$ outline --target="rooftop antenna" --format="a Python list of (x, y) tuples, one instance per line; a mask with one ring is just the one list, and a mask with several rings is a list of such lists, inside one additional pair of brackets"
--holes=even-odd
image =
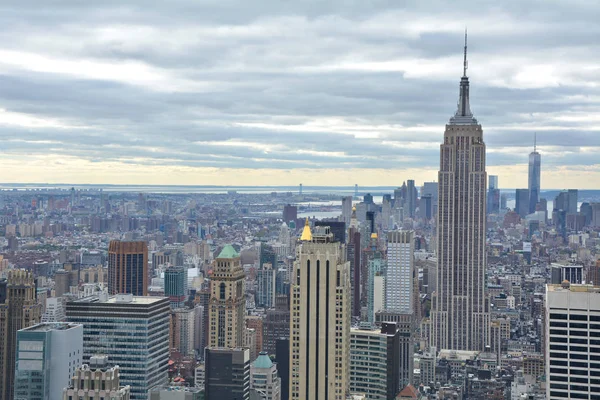
[(465, 27), (465, 37), (464, 54), (463, 73), (463, 77), (466, 77), (466, 72), (468, 67), (467, 56), (467, 30)]
[(536, 138), (536, 134), (538, 133), (534, 132), (534, 152), (536, 152), (537, 143)]

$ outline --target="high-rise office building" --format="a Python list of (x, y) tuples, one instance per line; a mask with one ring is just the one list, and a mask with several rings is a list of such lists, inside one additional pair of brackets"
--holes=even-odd
[(17, 344), (17, 332), (40, 322), (42, 311), (42, 305), (37, 303), (35, 282), (32, 274), (23, 270), (13, 270), (8, 272), (7, 279), (0, 288), (0, 292), (6, 292), (0, 295), (0, 400), (14, 400), (14, 390), (15, 363)]
[(566, 281), (559, 285), (549, 284), (546, 288), (545, 322), (546, 396), (547, 400), (564, 399), (595, 399), (600, 397), (600, 287), (589, 285), (574, 285)]
[(412, 312), (415, 306), (414, 301), (414, 235), (413, 231), (393, 231), (387, 233), (387, 262), (385, 284), (385, 309), (400, 312)]
[(411, 218), (414, 218), (417, 205), (418, 192), (415, 186), (415, 180), (407, 180), (407, 192), (405, 202), (405, 215), (407, 215)]
[(189, 387), (178, 385), (166, 385), (152, 388), (149, 392), (148, 400), (202, 400), (205, 398), (202, 390), (198, 388), (194, 387)]
[(167, 374), (169, 354), (169, 332), (170, 304), (168, 298), (156, 297), (139, 297), (128, 294), (110, 296), (103, 294), (80, 299), (67, 303), (67, 321), (83, 325), (84, 345), (84, 362), (88, 363), (92, 356), (99, 354), (107, 355), (110, 360), (121, 367), (120, 376), (122, 384), (131, 386), (131, 400), (146, 400), (148, 388), (167, 383)]
[(400, 348), (399, 363), (399, 382), (401, 388), (413, 382), (414, 374), (414, 357), (415, 335), (415, 317), (413, 312), (407, 313), (403, 313), (385, 310), (376, 313), (375, 317), (376, 325), (381, 326), (386, 322), (395, 323), (399, 333), (399, 344)]
[(529, 189), (516, 189), (515, 194), (515, 211), (521, 218), (525, 218), (529, 213)]
[(286, 224), (290, 222), (290, 221), (294, 221), (294, 223), (297, 219), (297, 206), (293, 206), (289, 204), (285, 205), (284, 206), (282, 216), (283, 220)]
[(250, 350), (239, 348), (207, 348), (205, 355), (205, 399), (225, 399), (248, 400), (250, 397)]
[(71, 381), (71, 377), (82, 363), (83, 351), (83, 328), (80, 324), (62, 323), (39, 324), (17, 331), (17, 351), (14, 390), (14, 398), (33, 400), (56, 399), (62, 398), (63, 388), (69, 385)]
[(290, 378), (290, 341), (289, 336), (277, 339), (276, 344), (276, 351), (275, 353), (278, 370), (279, 375), (281, 379), (281, 388), (282, 400), (289, 400)]
[(240, 256), (231, 245), (226, 245), (214, 261), (211, 277), (211, 296), (209, 302), (209, 347), (218, 348), (235, 348), (243, 346), (243, 341), (245, 326), (244, 320), (245, 316), (245, 275), (240, 260)]
[(277, 272), (276, 267), (269, 263), (265, 263), (256, 271), (256, 282), (257, 284), (255, 298), (256, 307), (262, 307), (268, 309), (273, 307), (274, 305), (276, 293), (276, 276)]
[(379, 400), (386, 400), (395, 399), (400, 390), (400, 333), (395, 323), (383, 322), (380, 330), (370, 329), (351, 329), (350, 336), (350, 392), (365, 394), (368, 399)]
[(529, 156), (528, 183), (529, 200), (528, 211), (529, 214), (536, 212), (536, 206), (539, 200), (540, 191), (541, 187), (541, 155), (537, 152), (537, 148), (535, 138), (534, 141), (534, 150)]
[(109, 243), (108, 260), (108, 280), (109, 278), (108, 286), (109, 294), (115, 295), (116, 294), (128, 293), (137, 296), (146, 296), (148, 292), (148, 248), (146, 242), (142, 241), (124, 241), (114, 240)]
[(498, 187), (498, 176), (490, 175), (489, 178), (489, 184), (487, 198), (487, 214), (499, 214), (500, 208), (500, 191)]
[(346, 259), (350, 262), (351, 307), (353, 316), (360, 316), (361, 308), (361, 270), (362, 266), (361, 259), (361, 234), (359, 230), (358, 222), (356, 216), (356, 208), (353, 206), (350, 225), (348, 230), (346, 252)]
[(349, 227), (352, 214), (353, 204), (353, 197), (351, 196), (344, 196), (346, 197), (342, 197), (342, 221), (345, 222), (346, 226)]
[(178, 351), (183, 355), (194, 355), (195, 351), (196, 323), (196, 310), (187, 308), (180, 308), (172, 310), (171, 315), (170, 342), (170, 348)]
[(569, 214), (576, 214), (578, 209), (578, 189), (568, 189), (570, 190), (560, 192), (556, 197), (554, 201), (553, 210), (561, 210)]
[(437, 290), (432, 299), (432, 338), (431, 345), (439, 349), (470, 350), (484, 350), (489, 341), (490, 318), (489, 303), (486, 292), (486, 148), (483, 138), (482, 128), (471, 112), (469, 101), (469, 80), (466, 74), (466, 35), (465, 37), (464, 69), (460, 84), (460, 92), (457, 112), (446, 126), (440, 157), (437, 241), (438, 251)]
[(295, 262), (291, 287), (290, 370), (290, 399), (323, 399), (340, 400), (345, 399), (349, 389), (349, 372), (350, 296), (349, 262), (347, 262), (344, 245), (333, 241), (333, 236), (326, 227), (316, 227), (314, 234), (306, 224), (297, 249), (297, 258)]
[(266, 352), (261, 352), (256, 360), (251, 364), (250, 371), (250, 388), (254, 391), (264, 400), (281, 400), (281, 382), (276, 365), (271, 360)]
[(367, 294), (367, 322), (372, 325), (375, 323), (375, 313), (385, 308), (385, 287), (386, 263), (381, 254), (381, 252), (376, 252), (369, 258), (368, 263)]
[(172, 308), (180, 308), (184, 306), (187, 299), (186, 287), (187, 285), (187, 270), (182, 266), (169, 266), (164, 273), (164, 288), (165, 296), (169, 298)]
[(275, 304), (275, 308), (267, 310), (265, 319), (263, 325), (263, 349), (270, 355), (275, 354), (276, 350), (276, 341), (280, 338), (289, 338), (290, 328), (290, 313), (289, 300), (287, 295), (280, 295), (276, 297)]
[(90, 358), (89, 364), (84, 364), (75, 371), (72, 375), (71, 384), (66, 386), (63, 390), (62, 400), (84, 399), (89, 400), (99, 400), (103, 399), (118, 400), (130, 400), (130, 386), (120, 386), (119, 366), (112, 366), (109, 362), (108, 357), (103, 355), (97, 355)]

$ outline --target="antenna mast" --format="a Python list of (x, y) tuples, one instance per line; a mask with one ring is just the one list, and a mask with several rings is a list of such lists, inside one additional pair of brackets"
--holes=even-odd
[(464, 53), (463, 72), (463, 76), (466, 77), (466, 72), (468, 67), (467, 56), (467, 30), (465, 27), (465, 38)]

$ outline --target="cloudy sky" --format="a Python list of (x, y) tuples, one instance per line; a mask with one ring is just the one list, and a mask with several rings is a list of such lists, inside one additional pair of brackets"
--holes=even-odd
[(472, 110), (484, 129), (488, 155), (488, 173), (499, 175), (501, 188), (526, 187), (526, 164), (536, 131), (542, 160), (542, 188), (600, 188), (600, 2), (579, 0), (500, 1), (256, 0), (83, 1), (79, 0), (51, 1), (3, 0), (0, 11), (0, 182), (268, 185), (395, 185), (412, 178), (419, 184), (436, 179), (444, 125), (456, 109), (465, 25), (469, 31), (469, 70)]

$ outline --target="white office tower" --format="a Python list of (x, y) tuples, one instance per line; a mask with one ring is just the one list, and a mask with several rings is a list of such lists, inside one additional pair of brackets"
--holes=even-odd
[(351, 311), (350, 302), (350, 263), (346, 261), (345, 245), (334, 241), (334, 237), (328, 227), (316, 227), (313, 235), (307, 222), (301, 237), (301, 242), (298, 247), (291, 288), (290, 355), (290, 395), (292, 400), (317, 399), (345, 400), (349, 390), (349, 356)]
[(42, 316), (41, 321), (43, 323), (61, 322), (65, 320), (65, 309), (64, 304), (65, 300), (63, 297), (57, 298), (58, 297), (46, 298), (46, 310)]
[(250, 371), (250, 389), (255, 391), (262, 400), (281, 400), (281, 381), (276, 366), (269, 357), (266, 352), (261, 352), (257, 359), (251, 364)]
[(14, 399), (62, 399), (63, 388), (70, 384), (72, 375), (82, 363), (83, 351), (83, 329), (81, 325), (63, 322), (57, 323), (40, 324), (17, 331), (16, 366), (14, 388)]
[(546, 286), (545, 327), (546, 334), (545, 341), (546, 369), (546, 396), (547, 400), (564, 399), (600, 399), (600, 286), (584, 285), (571, 285), (567, 280), (560, 284), (551, 284)]
[(385, 305), (386, 310), (405, 313), (411, 313), (414, 309), (414, 239), (414, 235), (413, 231), (393, 231), (388, 233), (387, 237), (388, 241), (387, 248), (387, 261)]

